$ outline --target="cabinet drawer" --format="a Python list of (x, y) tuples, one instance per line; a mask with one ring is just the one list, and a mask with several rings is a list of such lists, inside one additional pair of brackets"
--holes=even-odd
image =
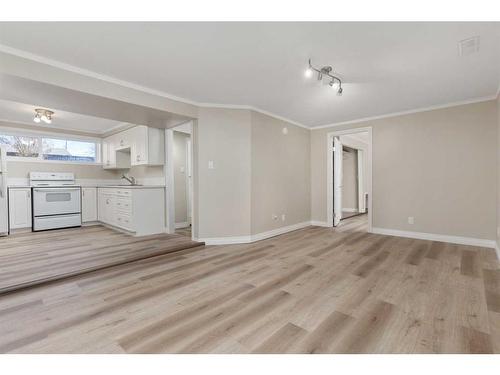
[(115, 192), (116, 195), (120, 197), (131, 197), (131, 191), (128, 189), (117, 189)]
[(117, 213), (116, 216), (116, 225), (124, 229), (131, 230), (132, 228), (132, 221), (131, 216), (125, 214), (119, 213)]
[(115, 206), (116, 210), (123, 211), (128, 213), (131, 214), (132, 210), (132, 206), (131, 199), (127, 198), (117, 197), (115, 204)]

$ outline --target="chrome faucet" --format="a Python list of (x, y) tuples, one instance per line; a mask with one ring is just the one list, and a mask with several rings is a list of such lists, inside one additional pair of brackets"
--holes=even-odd
[(123, 174), (121, 178), (126, 180), (132, 185), (136, 185), (136, 179), (134, 177), (130, 176), (130, 177), (125, 174)]

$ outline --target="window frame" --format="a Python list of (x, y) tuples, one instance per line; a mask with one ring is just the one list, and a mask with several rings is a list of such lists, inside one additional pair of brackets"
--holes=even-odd
[[(97, 137), (83, 136), (68, 134), (63, 132), (59, 133), (44, 131), (27, 130), (4, 127), (0, 127), (0, 135), (13, 136), (29, 137), (38, 139), (38, 157), (7, 156), (7, 161), (24, 162), (30, 162), (51, 163), (60, 164), (83, 165), (102, 165), (102, 160), (101, 156), (102, 148), (102, 139)], [(94, 143), (96, 147), (96, 158), (95, 162), (89, 161), (51, 160), (43, 159), (43, 138), (48, 138), (52, 139), (73, 141), (88, 142)]]

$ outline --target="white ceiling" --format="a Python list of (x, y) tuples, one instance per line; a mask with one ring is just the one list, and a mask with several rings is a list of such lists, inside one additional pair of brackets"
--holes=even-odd
[(124, 124), (120, 122), (106, 119), (62, 111), (57, 109), (49, 108), (55, 112), (50, 126), (42, 122), (38, 123), (33, 122), (33, 118), (35, 114), (35, 108), (39, 108), (39, 106), (3, 100), (0, 100), (0, 121), (19, 123), (52, 130), (70, 130), (82, 132), (90, 134), (101, 135), (114, 129), (127, 126), (129, 124)]
[[(254, 23), (0, 23), (0, 44), (15, 48), (197, 102), (252, 106), (309, 126), (317, 126), (491, 96), (497, 94), (500, 78), (500, 23)], [(308, 58), (317, 66), (331, 65), (344, 81), (344, 96), (338, 97), (332, 89), (304, 76)], [(475, 55), (459, 57), (457, 41), (480, 35), (480, 50)]]

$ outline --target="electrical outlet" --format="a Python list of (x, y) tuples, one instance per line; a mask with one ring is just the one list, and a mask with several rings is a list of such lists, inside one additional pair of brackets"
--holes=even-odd
[(210, 160), (208, 162), (208, 169), (212, 169), (216, 168), (214, 166), (214, 161)]
[(409, 224), (413, 225), (414, 223), (414, 217), (408, 217), (408, 224)]
[(278, 216), (274, 214), (272, 216), (273, 221), (274, 220), (278, 220)]
[(286, 218), (285, 214), (283, 214), (281, 215), (281, 219), (283, 222), (287, 219)]

